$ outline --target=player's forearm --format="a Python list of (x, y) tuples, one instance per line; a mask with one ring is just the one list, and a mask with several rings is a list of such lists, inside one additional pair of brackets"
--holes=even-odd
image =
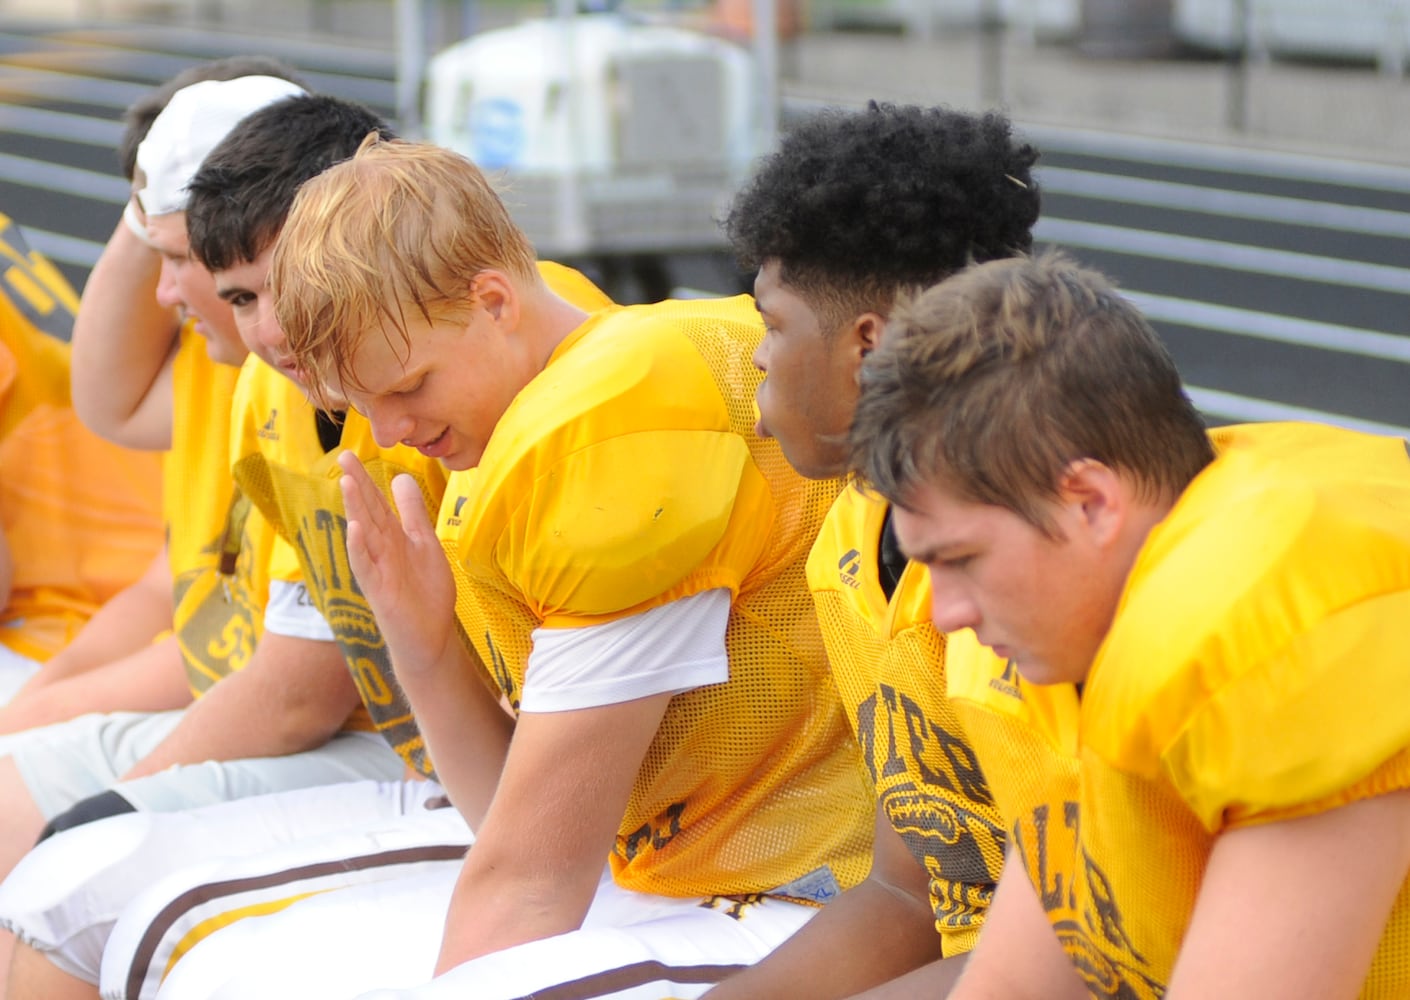
[(649, 748), (658, 731), (672, 696), (662, 693), (608, 705), (551, 712), (525, 712), (520, 716), (492, 805), (476, 832), (476, 846), (466, 858), (449, 913), (438, 968), (442, 970), (474, 957), (579, 928), (596, 892)]
[(478, 859), (467, 858), (452, 898), (435, 972), (437, 976), (467, 961), (511, 947), (580, 929), (601, 872), (600, 864), (586, 877), (575, 878), (538, 862), (538, 856), (524, 847), (512, 845), (505, 851), (496, 850), (497, 835), (490, 831), (488, 838), (477, 838), (476, 848), (485, 843), (489, 847)]
[(920, 996), (937, 998), (948, 997), (966, 966), (969, 957), (967, 953), (948, 958), (937, 960), (873, 988), (857, 994), (850, 1000), (908, 1000)]
[(171, 436), (170, 382), (165, 373), (175, 346), (180, 317), (157, 303), (155, 296), (161, 263), (159, 256), (120, 221), (87, 280), (73, 328), (71, 371), (73, 405), (81, 420), (95, 433), (128, 447), (157, 450), (169, 447)]
[(1011, 846), (978, 945), (967, 960), (964, 970), (950, 994), (950, 1000), (1084, 1000), (1089, 995), (1072, 961), (1063, 950), (1023, 866), (1022, 859)]
[(488, 809), (503, 767), (514, 724), (477, 674), (477, 666), (472, 656), (457, 643), (442, 656), (442, 661), (426, 669), (406, 670), (397, 665), (398, 679), (408, 697), (437, 776), (453, 803), (473, 828), (478, 828)]
[(211, 701), (215, 688), (207, 695), (192, 704), (177, 727), (145, 758), (123, 775), (123, 780), (130, 780), (158, 773), (170, 767), (204, 762), (283, 756), (316, 748), (326, 742), (333, 733), (325, 732), (312, 738), (305, 733), (291, 733), (287, 728), (261, 725), (269, 714), (267, 705), (261, 713), (245, 714), (227, 709), (221, 702)]
[(78, 675), (65, 678), (31, 689), (27, 685), (0, 713), (0, 733), (9, 733), (65, 721), (90, 712), (161, 711), (182, 707), (190, 703), (191, 697), (176, 639), (168, 638), (131, 654)]
[[(919, 996), (943, 997), (963, 964), (956, 959), (941, 963), (941, 943), (929, 905), (869, 880), (848, 891), (821, 910), (813, 919), (765, 960), (724, 981), (705, 995), (711, 1000), (756, 1000), (789, 995), (806, 996), (814, 1000), (826, 1000), (863, 994), (874, 1000)], [(907, 976), (908, 992), (889, 991), (882, 985)], [(924, 968), (917, 982), (906, 975)], [(923, 994), (915, 989), (923, 985), (927, 988)], [(863, 992), (878, 987), (877, 994)]]
[(222, 679), (188, 709), (181, 722), (153, 752), (123, 777), (129, 779), (156, 773), (169, 767), (211, 760), (227, 760), (286, 755), (318, 748), (338, 732), (357, 703), (356, 691), (334, 643), (290, 638), (266, 633), (250, 662), (243, 669)]

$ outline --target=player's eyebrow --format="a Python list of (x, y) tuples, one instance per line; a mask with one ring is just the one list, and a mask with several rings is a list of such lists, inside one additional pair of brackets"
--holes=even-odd
[(902, 554), (910, 561), (926, 564), (930, 564), (941, 560), (946, 554), (960, 547), (954, 543), (943, 543), (936, 545), (929, 545), (919, 549), (911, 549), (904, 545), (900, 546)]
[(383, 386), (373, 386), (364, 384), (363, 389), (373, 395), (389, 395), (403, 392), (425, 375), (425, 368), (417, 368), (404, 370), (402, 376), (394, 381)]

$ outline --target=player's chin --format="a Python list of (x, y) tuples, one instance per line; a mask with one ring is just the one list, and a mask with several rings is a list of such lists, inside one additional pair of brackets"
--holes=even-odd
[(249, 354), (242, 344), (238, 347), (213, 337), (208, 337), (206, 341), (207, 353), (211, 360), (218, 364), (237, 367), (241, 366)]
[(815, 435), (797, 435), (785, 434), (776, 436), (785, 458), (796, 473), (809, 480), (826, 480), (842, 476), (846, 471), (846, 454), (817, 441)]
[(452, 449), (439, 459), (442, 465), (452, 471), (465, 471), (476, 467), (481, 460), (483, 449), (472, 445), (467, 445)]
[(1029, 683), (1042, 686), (1071, 682), (1078, 678), (1073, 677), (1071, 668), (1023, 651), (1014, 650), (1008, 647), (991, 647), (996, 654), (1013, 664), (1015, 670)]

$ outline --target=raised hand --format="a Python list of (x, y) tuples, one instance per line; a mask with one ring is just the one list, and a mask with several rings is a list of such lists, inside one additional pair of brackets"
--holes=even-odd
[(398, 475), (391, 483), (395, 512), (352, 452), (345, 451), (337, 459), (344, 473), (340, 481), (347, 519), (347, 544), (350, 564), (388, 645), (398, 675), (430, 669), (457, 640), (454, 627), (455, 582), (418, 487), (410, 476)]

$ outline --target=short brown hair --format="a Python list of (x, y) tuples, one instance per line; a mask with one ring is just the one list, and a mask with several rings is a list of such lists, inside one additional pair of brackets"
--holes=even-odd
[(1099, 273), (1081, 268), (1060, 254), (995, 261), (968, 269), (897, 306), (879, 349), (863, 363), (861, 393), (850, 436), (852, 469), (889, 500), (902, 505), (922, 482), (938, 482), (967, 500), (1008, 508), (1047, 534), (1053, 529), (1045, 503), (1057, 497), (1062, 472), (1074, 461), (1088, 457), (1129, 475), (1145, 496), (1175, 498), (1214, 456), (1202, 421), (1182, 387), (1173, 360), (1138, 310)]
[(455, 315), (470, 302), (475, 276), (495, 268), (522, 282), (537, 282), (534, 251), (482, 173), (467, 159), (444, 148), (422, 143), (380, 140), (373, 134), (364, 141), (354, 156), (305, 183), (296, 196), (275, 248), (270, 275), (277, 316), (296, 361), (315, 375), (314, 388), (332, 376), (351, 384), (350, 359), (364, 336), (376, 329), (396, 329), (407, 343), (406, 315), (419, 314), (429, 322)]

